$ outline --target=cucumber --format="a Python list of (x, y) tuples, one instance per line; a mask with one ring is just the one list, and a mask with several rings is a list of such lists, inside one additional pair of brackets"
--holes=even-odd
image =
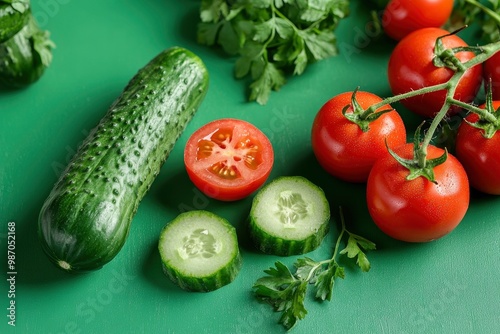
[(303, 177), (299, 176), (282, 176), (262, 187), (253, 199), (249, 217), (249, 224), (250, 236), (256, 247), (264, 253), (282, 256), (286, 256), (302, 254), (312, 251), (319, 246), (329, 230), (330, 210), (329, 204), (322, 189)]
[(44, 204), (39, 215), (38, 234), (42, 247), (50, 259), (59, 267), (68, 271), (83, 272), (98, 269), (115, 257), (126, 241), (132, 219), (141, 200), (149, 189), (177, 139), (204, 99), (208, 86), (208, 72), (201, 59), (188, 50), (178, 47), (173, 47), (162, 52), (153, 59), (134, 76), (97, 126), (84, 141), (55, 185)]
[(183, 289), (189, 291), (206, 292), (218, 289), (232, 282), (236, 277), (240, 270), (242, 262), (235, 229), (227, 220), (213, 213), (202, 210), (195, 210), (182, 213), (164, 227), (161, 232), (158, 245), (163, 271), (174, 283)]
[(25, 0), (16, 0), (4, 1), (0, 0), (0, 43), (4, 42), (12, 37), (16, 34), (27, 24), (30, 13), (30, 5), (29, 1)]
[(23, 88), (33, 83), (38, 80), (49, 66), (52, 60), (52, 50), (55, 46), (51, 39), (48, 31), (41, 30), (33, 17), (30, 13), (27, 23), (19, 32), (9, 39), (0, 44), (0, 87), (4, 88), (13, 89)]

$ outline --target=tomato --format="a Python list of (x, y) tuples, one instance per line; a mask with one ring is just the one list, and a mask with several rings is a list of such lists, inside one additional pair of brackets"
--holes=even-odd
[[(426, 28), (415, 31), (404, 38), (396, 45), (390, 57), (388, 67), (388, 79), (393, 94), (397, 95), (429, 86), (447, 82), (454, 75), (454, 70), (444, 67), (436, 67), (433, 63), (435, 42), (438, 37), (448, 34), (445, 30), (438, 28)], [(445, 101), (446, 90), (442, 90), (406, 99), (401, 101), (403, 105), (416, 114), (430, 118), (439, 112)], [(462, 102), (469, 103), (473, 101), (482, 83), (482, 66), (478, 65), (468, 69), (458, 83), (454, 97)], [(455, 35), (450, 35), (442, 39), (444, 46), (450, 48), (468, 45), (461, 38)], [(472, 59), (475, 55), (471, 52), (462, 51), (456, 54), (457, 58), (463, 62)], [(448, 115), (456, 114), (461, 108), (453, 107), (448, 111)]]
[(484, 77), (485, 83), (488, 88), (491, 78), (491, 84), (492, 94), (493, 100), (500, 100), (500, 52), (498, 52), (492, 56), (483, 63)]
[(382, 16), (382, 26), (386, 34), (390, 37), (396, 40), (400, 40), (407, 35), (412, 32), (423, 28), (432, 27), (438, 28), (444, 25), (451, 15), (454, 1), (452, 0), (390, 0), (384, 10)]
[[(352, 92), (345, 92), (334, 97), (325, 103), (318, 112), (313, 122), (311, 137), (313, 151), (320, 165), (330, 174), (343, 180), (351, 182), (366, 182), (368, 175), (373, 164), (377, 159), (388, 154), (385, 142), (391, 147), (402, 145), (406, 142), (406, 130), (402, 119), (398, 113), (394, 110), (384, 114), (369, 124), (369, 130), (365, 132), (356, 124), (346, 118), (342, 113), (344, 107), (349, 106), (348, 113), (353, 111), (351, 102)], [(361, 107), (365, 109), (383, 100), (379, 97), (369, 92), (358, 91), (355, 97)], [(390, 105), (385, 105), (376, 111), (391, 109)]]
[(184, 153), (184, 161), (189, 178), (199, 190), (209, 197), (224, 201), (232, 201), (245, 198), (259, 188), (266, 180), (270, 174), (274, 161), (274, 154), (272, 146), (265, 134), (252, 124), (242, 120), (226, 118), (213, 121), (203, 126), (193, 133), (187, 142)]
[[(452, 155), (448, 154), (447, 161), (433, 168), (436, 184), (421, 176), (407, 181), (408, 169), (402, 166), (391, 156), (380, 159), (374, 165), (370, 173), (367, 183), (367, 203), (369, 212), (376, 225), (385, 233), (395, 239), (408, 242), (425, 242), (440, 238), (449, 233), (461, 222), (469, 206), (470, 193), (467, 175), (459, 161)], [(409, 159), (413, 157), (413, 144), (406, 144), (393, 150), (400, 156)], [(440, 148), (429, 145), (427, 155), (428, 159), (439, 157), (445, 152)]]
[[(458, 129), (456, 140), (456, 156), (464, 167), (468, 175), (471, 186), (479, 191), (490, 194), (500, 195), (500, 133), (496, 132), (493, 137), (488, 139), (483, 136), (483, 131), (470, 125), (463, 120)], [(478, 115), (472, 113), (466, 117), (466, 120), (473, 123), (479, 119)], [(495, 110), (500, 107), (500, 101), (493, 101), (493, 106)], [(484, 104), (479, 108), (485, 108)]]

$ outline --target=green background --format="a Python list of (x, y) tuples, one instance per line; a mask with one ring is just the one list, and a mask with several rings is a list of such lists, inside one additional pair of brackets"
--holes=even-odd
[[(248, 120), (263, 130), (274, 144), (276, 160), (271, 179), (281, 175), (303, 175), (323, 188), (331, 204), (333, 220), (331, 232), (320, 248), (307, 255), (317, 260), (329, 258), (338, 229), (338, 207), (343, 206), (350, 229), (376, 242), (378, 250), (368, 254), (373, 267), (369, 273), (362, 273), (347, 261), (345, 279), (337, 281), (331, 302), (318, 303), (308, 298), (306, 306), (309, 313), (292, 331), (298, 333), (492, 333), (500, 330), (500, 198), (473, 193), (469, 211), (461, 224), (448, 236), (429, 244), (408, 244), (391, 240), (375, 227), (368, 214), (364, 198), (365, 186), (345, 183), (331, 177), (319, 167), (312, 153), (309, 137), (312, 121), (319, 108), (332, 96), (357, 87), (384, 96), (390, 95), (386, 74), (387, 61), (394, 42), (373, 33), (369, 27), (370, 14), (361, 1), (351, 1), (351, 16), (342, 22), (337, 32), (340, 52), (338, 56), (310, 66), (302, 76), (291, 78), (281, 91), (272, 95), (266, 106), (246, 102), (246, 82), (233, 79), (232, 70), (234, 60), (196, 43), (199, 1), (147, 0), (143, 1), (119, 0), (40, 0), (33, 3), (33, 10), (41, 26), (49, 30), (56, 45), (53, 64), (39, 81), (25, 90), (0, 93), (0, 237), (3, 271), (7, 272), (7, 222), (16, 223), (16, 328), (7, 325), (8, 287), (5, 279), (0, 285), (1, 333), (255, 333), (279, 333), (285, 331), (277, 323), (279, 315), (256, 301), (251, 292), (251, 285), (278, 259), (291, 267), (295, 258), (281, 258), (260, 254), (248, 244), (244, 223), (252, 198), (233, 203), (221, 203), (202, 196), (189, 181), (182, 163), (183, 145), (193, 131), (214, 118), (233, 117)], [(43, 254), (36, 237), (38, 213), (51, 188), (82, 140), (104, 114), (132, 76), (161, 50), (174, 45), (186, 47), (201, 56), (212, 75), (206, 99), (174, 149), (135, 216), (127, 242), (116, 258), (101, 270), (85, 275), (70, 275), (55, 268)], [(189, 293), (180, 290), (163, 276), (156, 248), (160, 230), (171, 218), (188, 209), (206, 209), (225, 217), (238, 228), (244, 263), (240, 274), (232, 284), (211, 293)], [(400, 107), (410, 133), (420, 120)]]

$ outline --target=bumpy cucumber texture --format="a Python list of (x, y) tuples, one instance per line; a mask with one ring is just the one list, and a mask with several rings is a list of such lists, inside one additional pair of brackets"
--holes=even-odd
[(202, 61), (193, 53), (183, 48), (175, 47), (160, 53), (135, 75), (95, 129), (93, 129), (51, 191), (40, 212), (38, 228), (41, 245), (48, 256), (56, 265), (65, 270), (78, 272), (98, 269), (115, 257), (126, 241), (132, 220), (140, 202), (150, 187), (181, 133), (200, 105), (208, 89), (208, 73)]
[(158, 246), (164, 273), (177, 285), (185, 290), (191, 291), (206, 292), (218, 289), (230, 283), (235, 279), (241, 268), (241, 260), (235, 228), (225, 219), (212, 213), (201, 210), (182, 213), (164, 227), (161, 233)]
[(276, 179), (266, 185), (258, 192), (253, 201), (249, 217), (250, 236), (257, 248), (263, 252), (269, 254), (284, 256), (303, 254), (316, 249), (321, 243), (329, 229), (330, 209), (323, 190), (302, 176), (284, 176)]

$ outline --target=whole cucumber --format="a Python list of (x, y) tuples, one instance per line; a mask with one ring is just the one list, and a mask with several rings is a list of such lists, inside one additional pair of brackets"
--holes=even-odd
[(84, 141), (49, 195), (40, 212), (38, 230), (40, 242), (48, 257), (59, 267), (67, 271), (82, 272), (98, 269), (115, 257), (125, 243), (133, 217), (141, 200), (150, 187), (177, 140), (205, 97), (208, 86), (208, 72), (201, 59), (188, 50), (178, 47), (174, 47), (161, 52), (134, 76), (97, 126)]

